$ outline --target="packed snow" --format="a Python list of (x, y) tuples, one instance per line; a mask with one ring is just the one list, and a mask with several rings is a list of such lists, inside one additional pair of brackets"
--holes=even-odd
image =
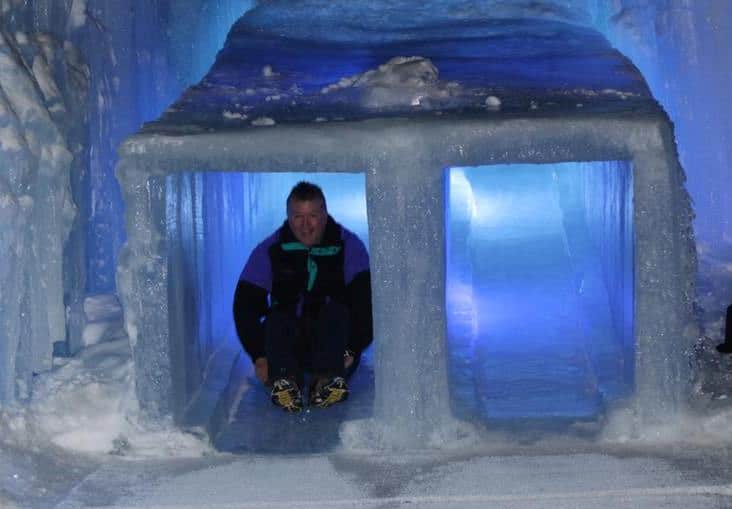
[(364, 89), (364, 94), (361, 99), (362, 103), (365, 107), (380, 109), (401, 106), (430, 107), (435, 108), (447, 99), (461, 94), (461, 86), (455, 82), (440, 82), (438, 69), (429, 59), (417, 56), (411, 57), (394, 57), (377, 68), (355, 75), (342, 78), (336, 83), (327, 86), (322, 89), (322, 94), (328, 94), (352, 87)]
[(202, 456), (213, 452), (206, 441), (205, 432), (184, 433), (170, 422), (147, 422), (141, 417), (134, 389), (134, 370), (128, 337), (121, 332), (121, 316), (119, 307), (114, 296), (105, 295), (86, 299), (85, 308), (88, 318), (83, 343), (86, 347), (72, 358), (56, 358), (52, 370), (35, 377), (30, 404), (3, 411), (1, 422), (3, 443), (25, 444), (36, 451), (48, 443), (74, 453), (114, 455), (131, 459), (154, 457)]

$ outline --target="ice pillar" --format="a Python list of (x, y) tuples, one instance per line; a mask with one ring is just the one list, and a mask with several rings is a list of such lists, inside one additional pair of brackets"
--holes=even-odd
[(165, 219), (164, 181), (140, 170), (133, 160), (123, 160), (117, 165), (117, 175), (122, 185), (126, 209), (127, 241), (120, 254), (117, 270), (117, 286), (125, 317), (125, 325), (134, 359), (136, 372), (136, 392), (141, 407), (146, 414), (154, 417), (168, 415), (174, 411), (171, 366), (172, 353), (170, 346), (168, 312), (168, 262)]
[(691, 347), (698, 334), (691, 312), (694, 291), (692, 275), (696, 270), (689, 198), (683, 186), (684, 175), (675, 156), (673, 132), (664, 123), (631, 132), (630, 140), (633, 151), (634, 174), (635, 272), (635, 292), (636, 382), (635, 411), (642, 424), (660, 424), (684, 407), (690, 382), (690, 365), (688, 361)]
[(443, 170), (427, 157), (429, 151), (418, 150), (419, 142), (406, 135), (397, 137), (402, 148), (390, 151), (389, 156), (375, 163), (367, 173), (367, 199), (373, 287), (376, 366), (375, 420), (366, 424), (359, 434), (373, 446), (408, 448), (423, 447), (435, 438), (451, 419), (448, 392), (446, 358), (444, 184)]

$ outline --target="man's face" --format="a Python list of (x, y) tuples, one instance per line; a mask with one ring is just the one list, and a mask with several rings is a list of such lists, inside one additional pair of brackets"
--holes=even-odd
[(308, 248), (322, 241), (327, 221), (327, 212), (323, 200), (320, 199), (301, 201), (293, 199), (288, 204), (287, 211), (288, 223), (296, 239)]

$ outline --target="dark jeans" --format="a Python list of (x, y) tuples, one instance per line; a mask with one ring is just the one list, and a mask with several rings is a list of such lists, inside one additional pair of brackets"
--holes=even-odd
[(349, 376), (355, 369), (355, 364), (346, 373), (344, 369), (344, 355), (349, 327), (349, 312), (345, 305), (331, 301), (321, 306), (317, 316), (296, 316), (295, 307), (291, 306), (275, 308), (268, 315), (265, 322), (266, 354), (268, 362), (270, 381), (290, 377), (295, 378), (302, 388), (304, 372), (311, 372), (318, 375), (337, 376)]

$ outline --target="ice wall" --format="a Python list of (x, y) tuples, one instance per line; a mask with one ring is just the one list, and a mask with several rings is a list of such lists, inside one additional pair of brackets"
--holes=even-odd
[(732, 90), (732, 62), (727, 53), (732, 44), (732, 9), (726, 0), (666, 0), (650, 2), (639, 0), (606, 1), (598, 2), (598, 17), (594, 22), (622, 52), (628, 56), (641, 69), (653, 92), (674, 121), (681, 162), (688, 176), (688, 186), (696, 211), (695, 230), (702, 250), (717, 252), (732, 241)]
[(64, 251), (76, 213), (72, 197), (72, 182), (77, 185), (85, 164), (85, 104), (89, 73), (74, 45), (46, 34), (11, 32), (0, 25), (0, 164), (3, 168), (0, 183), (0, 405), (28, 398), (32, 374), (50, 367), (53, 342), (66, 340), (65, 303), (79, 297), (79, 281), (83, 281), (84, 271), (77, 258)]
[(633, 298), (633, 238), (632, 185), (628, 163), (615, 161), (532, 165), (515, 164), (451, 169), (449, 220), (447, 301), (452, 403), (455, 412), (492, 424), (535, 419), (593, 419), (631, 393), (634, 368)]
[(71, 41), (80, 49), (81, 57), (90, 67), (91, 80), (88, 106), (89, 114), (85, 129), (83, 145), (86, 149), (85, 172), (75, 185), (75, 199), (80, 211), (79, 233), (74, 235), (75, 252), (73, 264), (81, 264), (86, 275), (82, 287), (90, 293), (109, 293), (115, 290), (115, 270), (118, 252), (124, 240), (123, 202), (114, 173), (117, 146), (127, 136), (136, 131), (143, 122), (155, 118), (186, 87), (199, 79), (212, 62), (232, 23), (251, 6), (251, 0), (124, 0), (75, 0), (67, 2), (44, 0), (29, 2), (1, 0), (2, 23), (10, 32), (47, 33), (58, 39)]
[[(0, 404), (27, 390), (15, 388), (14, 378), (24, 381), (50, 365), (52, 343), (58, 342), (58, 353), (74, 352), (80, 345), (83, 317), (82, 300), (85, 293), (114, 292), (117, 253), (124, 239), (121, 191), (113, 173), (117, 144), (147, 119), (154, 118), (185, 86), (198, 79), (219, 48), (231, 22), (250, 6), (250, 0), (233, 0), (173, 2), (78, 0), (67, 2), (48, 0), (29, 2), (0, 0), (0, 26), (3, 38), (2, 85), (0, 125), (0, 160), (10, 168), (0, 179), (4, 209), (0, 235), (4, 236), (2, 307), (5, 340), (0, 343), (2, 366), (0, 370)], [(182, 37), (159, 37), (161, 32), (186, 35)], [(59, 194), (48, 193), (50, 184)]]

